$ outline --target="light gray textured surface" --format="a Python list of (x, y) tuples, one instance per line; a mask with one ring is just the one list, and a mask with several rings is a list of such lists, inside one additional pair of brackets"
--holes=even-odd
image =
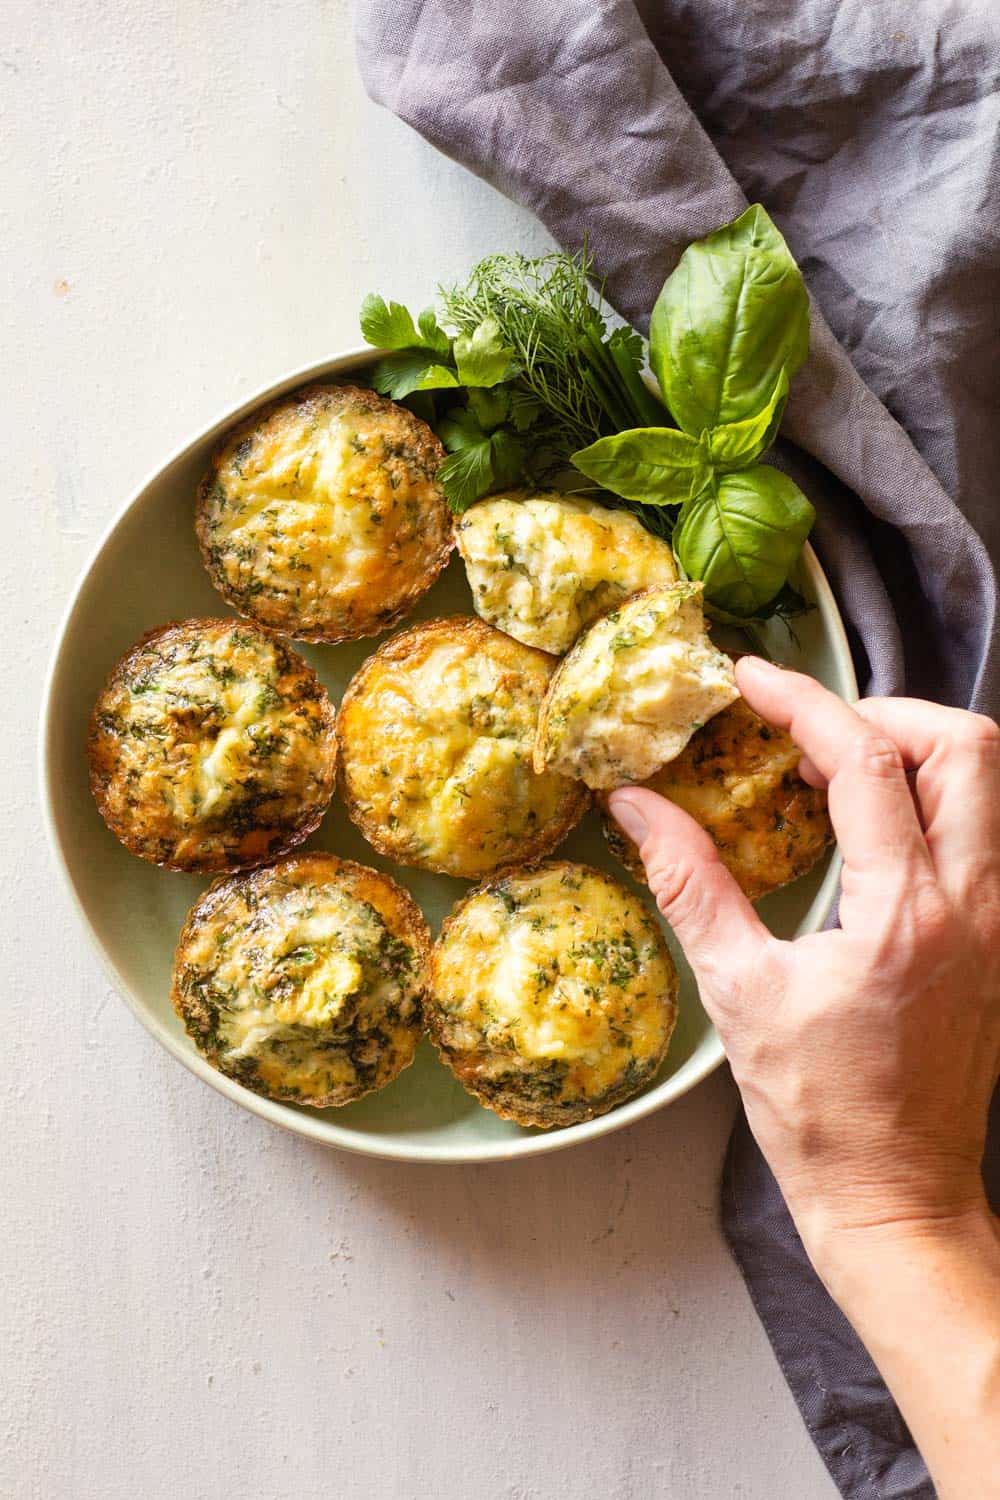
[(13, 1500), (294, 1500), (322, 1495), (344, 1500), (641, 1500), (824, 1499), (834, 1492), (801, 1424), (716, 1227), (716, 1186), (735, 1096), (721, 1075), (660, 1117), (584, 1150), (514, 1167), (416, 1170), (332, 1154), (275, 1131), (205, 1089), (157, 1049), (111, 992), (75, 921), (40, 838), (33, 766), (42, 671), (65, 598), (96, 537), (132, 486), (191, 430), (273, 374), (356, 341), (356, 303), (370, 287), (417, 301), (497, 244), (541, 248), (547, 240), (532, 221), (365, 102), (355, 75), (348, 13), (341, 0), (63, 2), (58, 10), (11, 0), (0, 47), (0, 235), (2, 328), (4, 701), (10, 705), (0, 932), (6, 1010), (0, 1084), (4, 1113), (0, 1422), (0, 1494)]

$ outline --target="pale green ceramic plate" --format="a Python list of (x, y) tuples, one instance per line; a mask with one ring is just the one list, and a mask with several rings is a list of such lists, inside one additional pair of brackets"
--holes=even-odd
[[(170, 1052), (212, 1087), (264, 1118), (313, 1139), (361, 1153), (410, 1160), (459, 1162), (514, 1158), (557, 1149), (614, 1130), (676, 1099), (721, 1063), (723, 1053), (683, 961), (680, 1021), (660, 1075), (642, 1094), (600, 1119), (545, 1133), (502, 1122), (464, 1093), (424, 1042), (412, 1067), (384, 1091), (345, 1108), (317, 1112), (260, 1098), (212, 1069), (190, 1044), (169, 1003), (171, 955), (186, 912), (205, 886), (204, 879), (157, 870), (127, 853), (104, 826), (89, 792), (85, 752), (86, 723), (111, 664), (145, 631), (170, 619), (232, 613), (208, 582), (195, 542), (193, 519), (195, 490), (222, 431), (259, 404), (313, 379), (345, 376), (371, 361), (370, 351), (355, 351), (293, 373), (221, 417), (165, 463), (127, 502), (84, 571), (62, 625), (47, 681), (41, 740), (42, 800), (53, 846), (81, 915), (117, 986), (139, 1019)], [(808, 671), (849, 700), (857, 694), (843, 623), (814, 554), (807, 547), (797, 585), (818, 607), (797, 626), (798, 647), (780, 626), (769, 629), (768, 646), (777, 658)], [(311, 844), (389, 870), (411, 888), (435, 930), (467, 883), (390, 866), (363, 841), (336, 798)], [(837, 877), (837, 856), (830, 856), (806, 878), (762, 903), (761, 912), (775, 932), (788, 935), (820, 929), (832, 905)], [(302, 647), (337, 703), (355, 669), (377, 643), (366, 641), (334, 647)], [(462, 565), (457, 556), (413, 615), (417, 619), (473, 610)], [(596, 814), (590, 813), (559, 851), (563, 856), (605, 867), (628, 881), (605, 847)], [(102, 1025), (114, 1027), (115, 1017), (105, 1011)]]

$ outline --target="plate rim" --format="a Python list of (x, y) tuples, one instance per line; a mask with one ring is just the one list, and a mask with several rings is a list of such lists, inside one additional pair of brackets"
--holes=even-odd
[[(279, 1128), (331, 1148), (362, 1156), (424, 1164), (457, 1165), (516, 1160), (570, 1148), (623, 1128), (682, 1098), (726, 1061), (722, 1044), (713, 1025), (704, 1055), (652, 1089), (591, 1120), (541, 1134), (455, 1147), (360, 1133), (321, 1116), (295, 1110), (246, 1089), (211, 1066), (185, 1039), (170, 1032), (136, 995), (116, 965), (87, 915), (63, 846), (54, 811), (57, 793), (53, 784), (54, 686), (86, 584), (120, 524), (149, 488), (194, 448), (219, 434), (264, 403), (313, 380), (340, 375), (378, 357), (379, 350), (359, 344), (290, 370), (228, 406), (179, 444), (132, 489), (102, 529), (79, 570), (58, 621), (43, 680), (37, 751), (39, 798), (47, 842), (76, 916), (114, 989), (149, 1034), (177, 1061), (227, 1099)], [(831, 586), (810, 542), (803, 544), (803, 563), (821, 610), (833, 650), (848, 688), (847, 702), (858, 701), (858, 685), (845, 626)], [(843, 860), (835, 845), (825, 876), (803, 920), (802, 931), (819, 931), (833, 907)]]

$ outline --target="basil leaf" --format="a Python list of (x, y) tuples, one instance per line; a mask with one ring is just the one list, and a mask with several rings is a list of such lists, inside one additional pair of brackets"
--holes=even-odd
[(783, 367), (770, 400), (758, 413), (742, 421), (725, 424), (711, 429), (705, 437), (708, 454), (713, 465), (722, 472), (746, 467), (754, 463), (774, 442), (787, 400), (789, 386), (787, 369)]
[(498, 321), (493, 317), (486, 317), (469, 335), (461, 334), (454, 340), (454, 354), (460, 385), (476, 387), (491, 387), (509, 378), (517, 372), (514, 351), (504, 343)]
[(673, 533), (672, 546), (686, 576), (703, 581), (707, 602), (741, 619), (760, 614), (781, 591), (814, 521), (814, 508), (790, 478), (770, 466), (759, 465), (720, 477), (684, 507)]
[(798, 267), (781, 235), (761, 205), (752, 205), (741, 217), (688, 247), (660, 293), (651, 318), (650, 361), (669, 409), (683, 430), (698, 436), (703, 430), (743, 420), (762, 410), (773, 392), (783, 366), (790, 379), (808, 354), (809, 301)]
[[(774, 618), (779, 618), (785, 623), (790, 633), (794, 634), (790, 622), (813, 612), (817, 607), (810, 603), (790, 584), (786, 583), (773, 598), (754, 617), (734, 616), (718, 606), (706, 603), (706, 610), (714, 621), (723, 624), (729, 624), (745, 628), (750, 621), (762, 622)], [(767, 652), (755, 647), (756, 653), (768, 656)]]
[(633, 429), (602, 438), (573, 454), (570, 461), (577, 469), (600, 485), (623, 498), (650, 504), (683, 504), (707, 482), (710, 476), (703, 447), (695, 439), (676, 429), (651, 427)]
[(433, 355), (418, 349), (409, 349), (389, 354), (377, 362), (372, 372), (371, 381), (375, 390), (393, 399), (399, 400), (415, 391), (457, 387), (460, 383), (453, 371), (434, 361)]

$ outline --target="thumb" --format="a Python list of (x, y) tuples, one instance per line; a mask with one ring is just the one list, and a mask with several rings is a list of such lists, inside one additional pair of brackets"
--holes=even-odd
[(627, 788), (614, 792), (609, 799), (609, 809), (626, 834), (638, 845), (649, 887), (664, 918), (673, 930), (697, 978), (702, 996), (710, 1005), (714, 994), (724, 995), (739, 972), (752, 965), (770, 939), (769, 932), (721, 860), (711, 837), (682, 809), (649, 789)]

